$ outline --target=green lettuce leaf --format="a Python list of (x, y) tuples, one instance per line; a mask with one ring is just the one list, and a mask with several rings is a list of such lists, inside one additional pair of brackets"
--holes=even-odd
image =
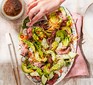
[(29, 27), (26, 25), (29, 21), (30, 23), (30, 20), (29, 17), (25, 18), (25, 21), (24, 19), (22, 27), (24, 29)]

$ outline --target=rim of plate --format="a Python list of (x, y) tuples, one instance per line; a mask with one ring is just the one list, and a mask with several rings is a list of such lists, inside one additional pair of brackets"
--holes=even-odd
[[(90, 21), (91, 22), (93, 19), (93, 18), (90, 17), (90, 14), (92, 17), (93, 11), (93, 10), (91, 10), (93, 6), (93, 1), (87, 8), (84, 15), (83, 25), (84, 23), (83, 27), (90, 38), (93, 39), (92, 30), (92, 23), (87, 23)], [(90, 30), (87, 29), (90, 27)], [(89, 17), (88, 18), (88, 16), (89, 16)]]

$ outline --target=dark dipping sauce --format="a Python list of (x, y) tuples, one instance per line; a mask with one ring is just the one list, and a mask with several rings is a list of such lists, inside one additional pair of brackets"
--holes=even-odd
[(22, 5), (20, 1), (18, 0), (7, 0), (4, 5), (4, 9), (3, 7), (5, 13), (9, 16), (16, 16), (20, 13), (22, 9)]

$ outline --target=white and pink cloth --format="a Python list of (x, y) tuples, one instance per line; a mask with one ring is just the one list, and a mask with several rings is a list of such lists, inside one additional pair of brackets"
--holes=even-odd
[(83, 17), (81, 15), (74, 13), (72, 15), (75, 22), (76, 20), (76, 27), (79, 41), (78, 39), (77, 53), (79, 55), (77, 56), (71, 69), (67, 75), (66, 78), (74, 77), (81, 76), (89, 76), (89, 72), (87, 64), (83, 55), (80, 48), (80, 43), (81, 31), (83, 23), (82, 24), (83, 20)]

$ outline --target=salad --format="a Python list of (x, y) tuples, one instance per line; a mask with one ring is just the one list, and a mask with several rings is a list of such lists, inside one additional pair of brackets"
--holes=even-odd
[(56, 83), (63, 75), (63, 74), (68, 71), (63, 69), (65, 68), (68, 69), (71, 65), (71, 64), (75, 58), (77, 54), (73, 48), (73, 42), (75, 41), (75, 37), (73, 33), (73, 24), (74, 24), (71, 16), (69, 15), (68, 14), (64, 8), (65, 7), (61, 7), (57, 10), (55, 11), (50, 14), (45, 16), (42, 18), (36, 23), (31, 27), (26, 24), (30, 22), (29, 17), (26, 17), (23, 22), (21, 32), (20, 30), (19, 36), (21, 52), (22, 58), (22, 68), (23, 72), (29, 76), (35, 83), (38, 83), (44, 85), (52, 85)]

